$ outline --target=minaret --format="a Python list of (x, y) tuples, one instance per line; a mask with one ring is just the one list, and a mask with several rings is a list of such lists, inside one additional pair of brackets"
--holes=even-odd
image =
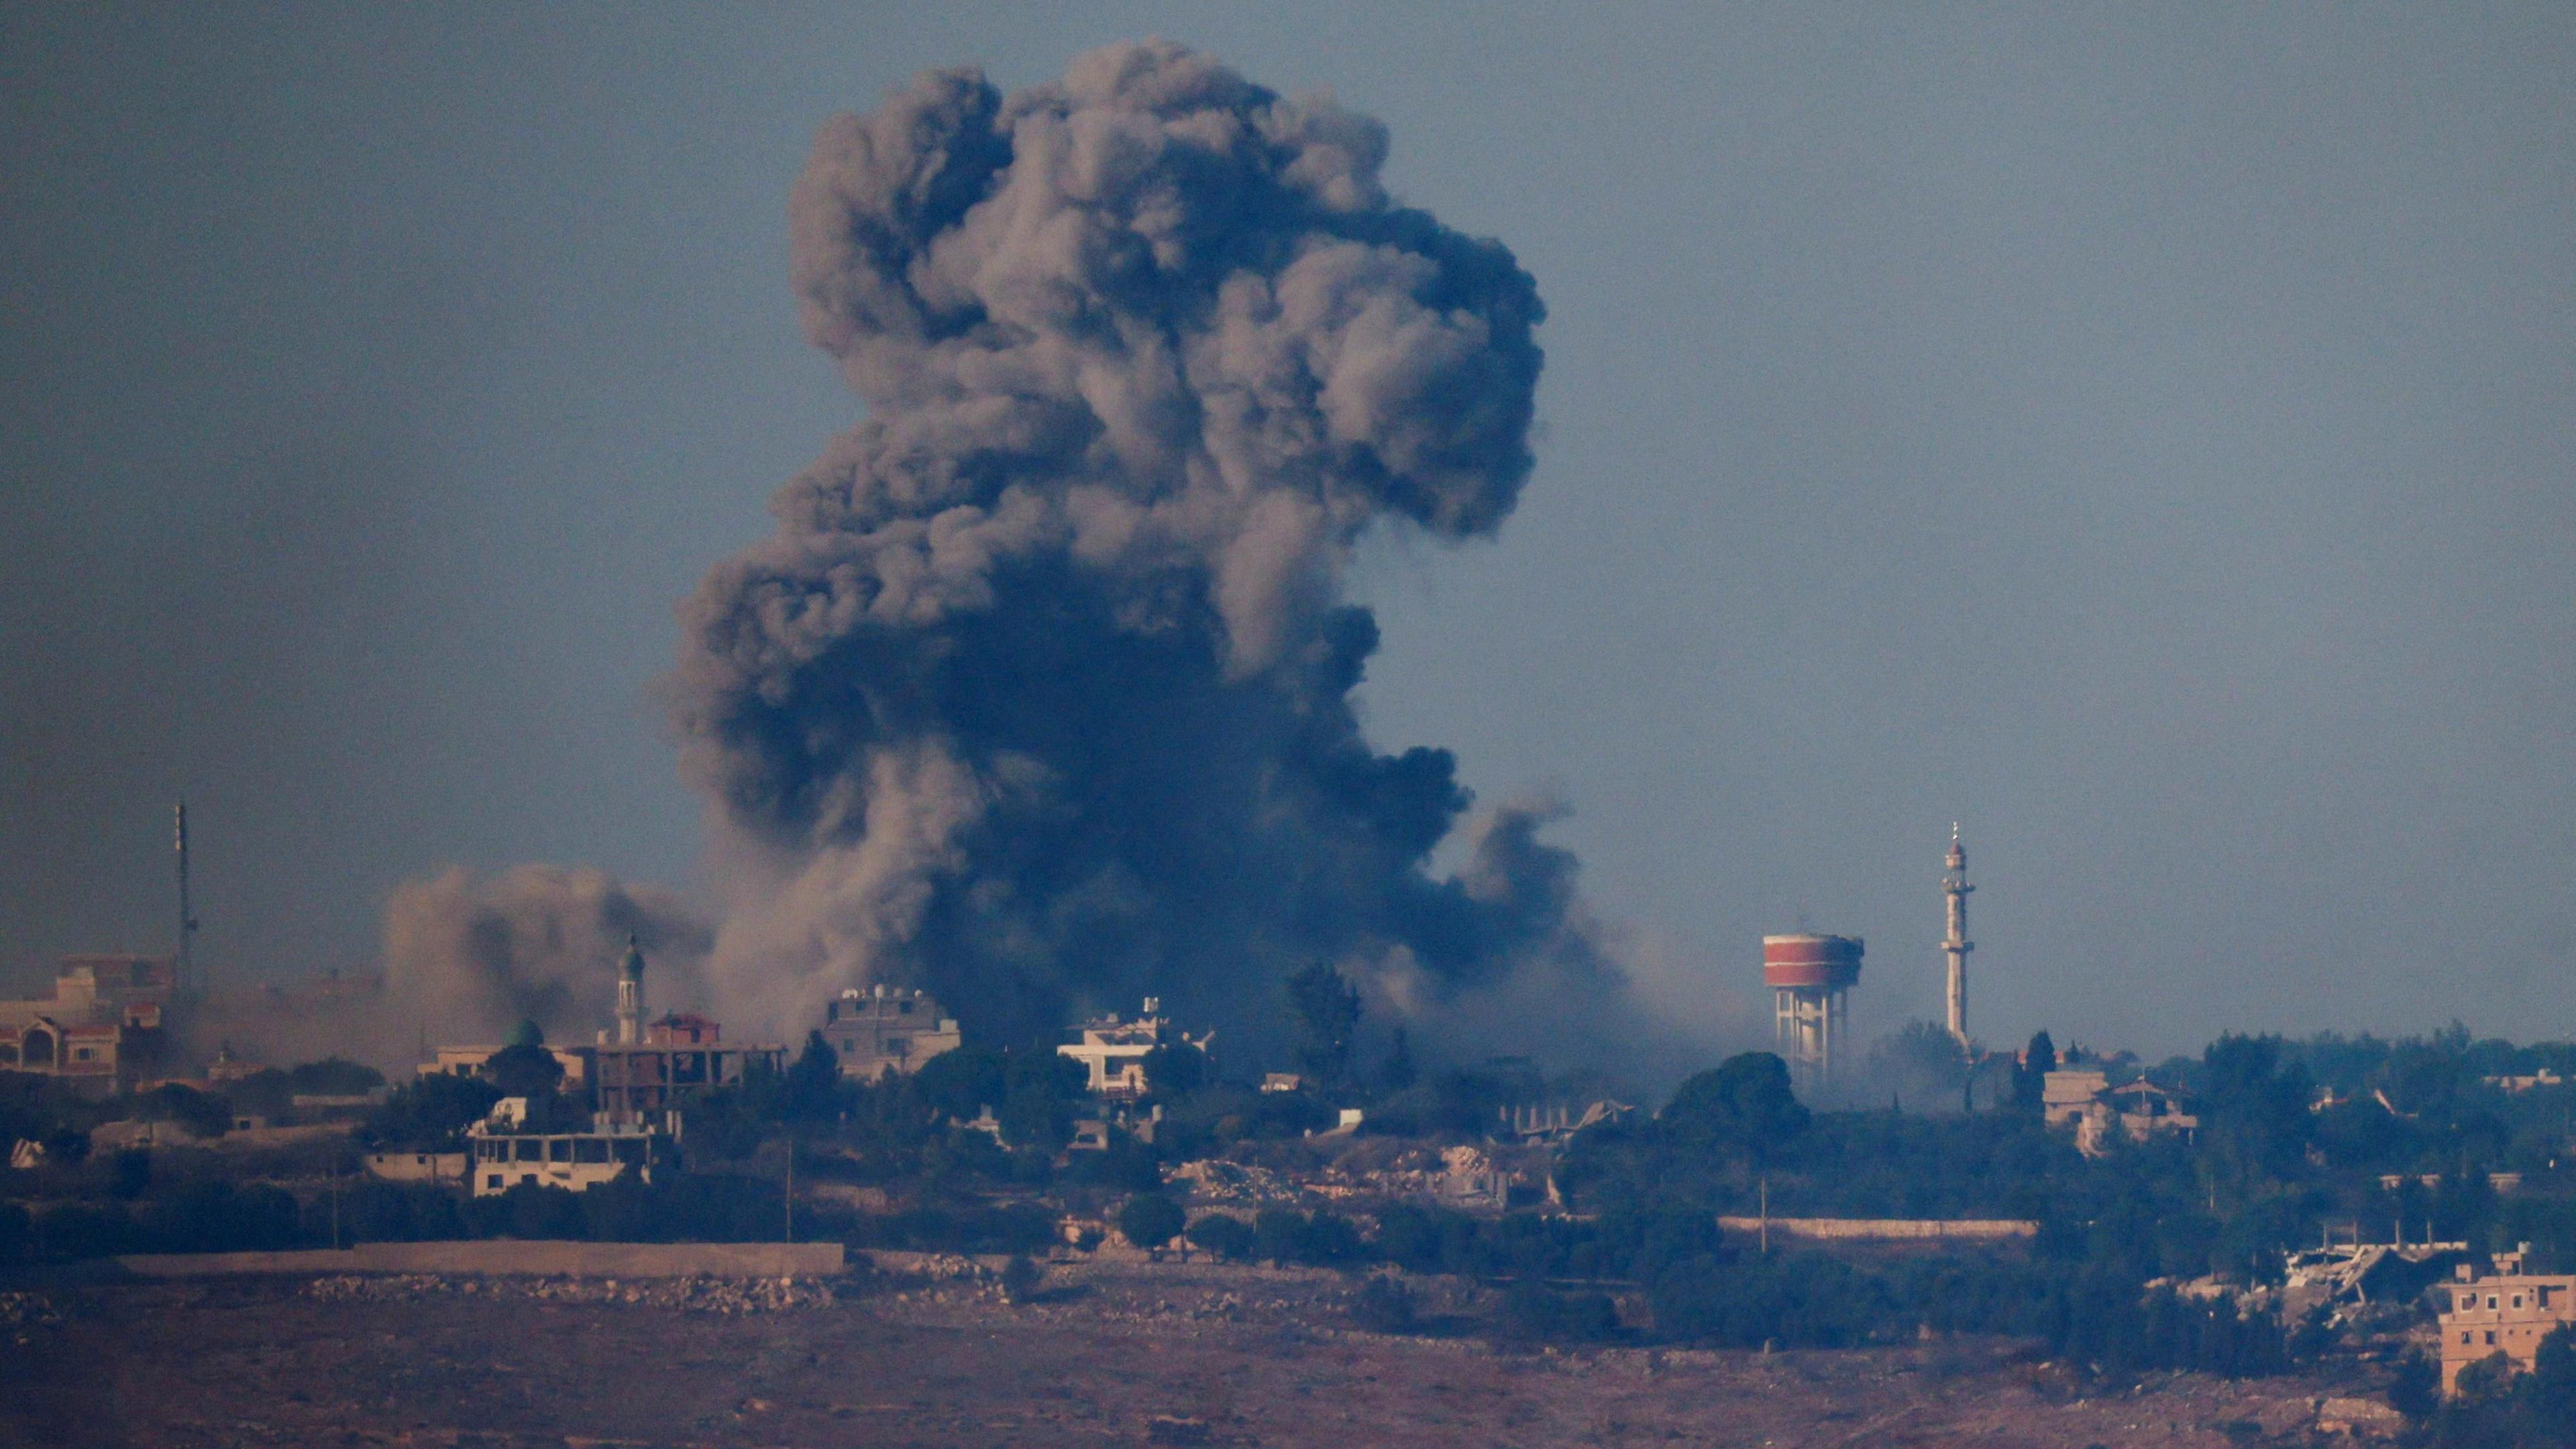
[(616, 1015), (619, 1044), (636, 1045), (641, 1040), (641, 1027), (645, 1011), (644, 980), (645, 962), (635, 936), (630, 934), (628, 946), (620, 963)]
[(1953, 838), (1947, 854), (1943, 889), (1947, 903), (1947, 934), (1942, 949), (1947, 958), (1947, 1027), (1950, 1035), (1963, 1046), (1969, 1043), (1967, 997), (1967, 955), (1974, 947), (1967, 937), (1967, 895), (1975, 888), (1966, 880), (1966, 854), (1960, 840), (1959, 827), (1954, 821)]

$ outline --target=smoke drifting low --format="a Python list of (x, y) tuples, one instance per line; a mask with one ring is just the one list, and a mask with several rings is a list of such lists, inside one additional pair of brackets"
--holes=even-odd
[(459, 868), (398, 889), (386, 907), (386, 998), (401, 1017), (435, 1040), (503, 1041), (520, 1022), (535, 1021), (551, 1039), (585, 1040), (602, 1019), (610, 968), (632, 935), (660, 970), (647, 986), (665, 996), (693, 981), (713, 934), (667, 890), (618, 883), (601, 870), (530, 864), (484, 878)]
[[(1379, 632), (1342, 589), (1354, 545), (1373, 528), (1464, 541), (1495, 532), (1527, 478), (1543, 304), (1509, 251), (1391, 200), (1380, 181), (1385, 129), (1323, 98), (1285, 99), (1182, 47), (1149, 41), (1082, 56), (1061, 81), (1006, 95), (972, 69), (929, 72), (874, 112), (827, 122), (791, 199), (792, 277), (808, 337), (837, 361), (868, 415), (774, 497), (775, 534), (716, 567), (682, 607), (682, 659), (666, 683), (690, 779), (710, 796), (725, 917), (707, 963), (710, 995), (746, 1028), (797, 1031), (838, 988), (880, 980), (930, 987), (973, 1031), (1002, 1039), (1050, 1036), (1072, 1012), (1161, 994), (1175, 1011), (1261, 1041), (1289, 971), (1328, 960), (1435, 1041), (1448, 1026), (1493, 1049), (1519, 1049), (1624, 1010), (1624, 984), (1574, 895), (1575, 860), (1537, 837), (1551, 806), (1506, 806), (1476, 814), (1445, 749), (1380, 754), (1362, 737), (1351, 701)], [(391, 935), (414, 980), (454, 980), (457, 1010), (550, 1017), (612, 937), (681, 919), (666, 903), (574, 873), (517, 872), (484, 890), (452, 876), (398, 900)], [(1465, 824), (1462, 868), (1435, 876), (1432, 853)]]

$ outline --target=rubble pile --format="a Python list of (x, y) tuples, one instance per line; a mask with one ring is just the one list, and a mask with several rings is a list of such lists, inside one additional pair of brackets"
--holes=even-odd
[(628, 1280), (557, 1277), (516, 1278), (434, 1274), (341, 1275), (317, 1279), (306, 1288), (307, 1296), (327, 1301), (390, 1301), (442, 1295), (572, 1303), (623, 1304), (730, 1315), (835, 1307), (842, 1299), (831, 1283), (782, 1277), (750, 1279), (699, 1277)]
[(993, 1276), (991, 1270), (971, 1257), (954, 1253), (871, 1250), (865, 1256), (877, 1271), (888, 1274), (942, 1281), (963, 1279), (978, 1280)]
[(1210, 1158), (1181, 1164), (1170, 1173), (1175, 1186), (1185, 1186), (1192, 1205), (1262, 1208), (1275, 1206), (1348, 1205), (1366, 1209), (1373, 1201), (1428, 1200), (1455, 1206), (1500, 1206), (1511, 1188), (1536, 1182), (1527, 1153), (1506, 1149), (1504, 1157), (1469, 1145), (1439, 1150), (1412, 1148), (1391, 1152), (1353, 1152), (1311, 1171), (1290, 1173), (1252, 1164)]
[(39, 1293), (0, 1291), (0, 1329), (18, 1330), (57, 1326), (62, 1322), (61, 1314), (50, 1301)]
[(1169, 1175), (1172, 1182), (1188, 1184), (1188, 1195), (1193, 1204), (1230, 1205), (1254, 1207), (1294, 1205), (1299, 1199), (1301, 1186), (1264, 1167), (1215, 1159), (1203, 1159), (1180, 1164)]

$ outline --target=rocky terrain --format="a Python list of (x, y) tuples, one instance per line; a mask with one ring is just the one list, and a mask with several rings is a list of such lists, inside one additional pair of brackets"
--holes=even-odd
[(1208, 1264), (1087, 1263), (1055, 1266), (1031, 1302), (1008, 1303), (984, 1266), (946, 1258), (828, 1283), (706, 1280), (596, 1281), (430, 1277), (211, 1280), (56, 1287), (10, 1297), (10, 1332), (0, 1336), (0, 1443), (97, 1446), (400, 1445), (1267, 1445), (1976, 1445), (2064, 1449), (2309, 1443), (2339, 1386), (2300, 1378), (2231, 1383), (2180, 1374), (2102, 1385), (1995, 1341), (1946, 1341), (1852, 1352), (1517, 1351), (1469, 1333), (1480, 1290), (1446, 1280), (1418, 1282), (1429, 1333), (1391, 1338), (1351, 1327), (1352, 1280), (1328, 1273)]

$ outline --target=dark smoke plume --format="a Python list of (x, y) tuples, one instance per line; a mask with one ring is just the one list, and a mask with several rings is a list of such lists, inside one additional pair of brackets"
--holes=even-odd
[(504, 1041), (519, 1022), (536, 1021), (552, 1041), (585, 1041), (608, 1020), (613, 1004), (613, 969), (631, 935), (649, 957), (648, 1003), (656, 1010), (690, 1001), (713, 935), (666, 890), (620, 883), (598, 869), (523, 864), (485, 879), (460, 868), (397, 888), (386, 909), (384, 990), (399, 1022), (435, 1042)]
[(1621, 990), (1574, 907), (1572, 858), (1535, 840), (1533, 812), (1490, 812), (1455, 877), (1434, 877), (1428, 860), (1470, 805), (1447, 750), (1377, 754), (1361, 736), (1349, 697), (1379, 639), (1371, 613), (1342, 601), (1342, 577), (1357, 539), (1380, 526), (1456, 541), (1493, 533), (1527, 477), (1542, 302), (1509, 251), (1391, 201), (1379, 180), (1385, 129), (1324, 99), (1284, 99), (1179, 46), (1144, 42), (1082, 56), (1061, 81), (1005, 95), (972, 70), (930, 72), (871, 114), (828, 121), (792, 198), (793, 277), (809, 338), (836, 359), (869, 414), (772, 500), (777, 533), (717, 567), (683, 608), (684, 655), (670, 686), (691, 772), (727, 826), (726, 873), (741, 891), (711, 964), (719, 998), (751, 1021), (795, 1028), (838, 986), (881, 978), (930, 986), (974, 1029), (1023, 1038), (1053, 1033), (1071, 1010), (1160, 993), (1180, 1012), (1258, 1034), (1286, 973), (1313, 959), (1334, 962), (1383, 1001), (1420, 1011), (1536, 977), (1571, 981), (1605, 1003)]

